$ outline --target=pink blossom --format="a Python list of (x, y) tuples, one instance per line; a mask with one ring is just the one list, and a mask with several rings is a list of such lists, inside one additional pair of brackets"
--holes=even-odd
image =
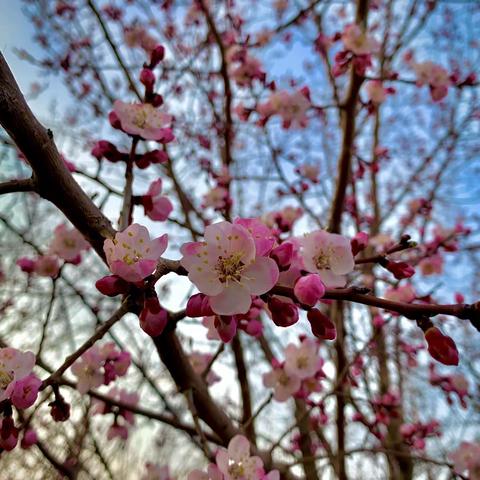
[(366, 83), (365, 87), (367, 94), (368, 98), (372, 103), (377, 105), (382, 103), (386, 100), (387, 92), (383, 85), (382, 81), (374, 80)]
[(276, 283), (279, 274), (277, 264), (271, 258), (256, 255), (255, 241), (250, 232), (240, 225), (224, 221), (207, 227), (205, 231), (205, 241), (184, 244), (181, 248), (182, 257), (181, 264), (188, 272), (188, 277), (197, 287), (200, 291), (210, 297), (210, 306), (215, 313), (222, 315), (230, 315), (247, 313), (251, 305), (251, 295), (260, 295), (270, 290)]
[(296, 376), (301, 379), (305, 379), (314, 376), (321, 366), (322, 364), (321, 360), (318, 356), (318, 344), (313, 340), (305, 338), (299, 347), (291, 343), (286, 346), (285, 353), (285, 369), (288, 373)]
[(145, 213), (150, 219), (158, 221), (165, 221), (173, 210), (173, 206), (170, 200), (165, 196), (161, 196), (162, 188), (162, 180), (159, 179), (151, 183), (147, 192), (142, 198), (142, 203), (144, 207)]
[(220, 337), (216, 328), (215, 327), (215, 316), (205, 316), (202, 321), (202, 325), (206, 327), (208, 330), (207, 335), (207, 339), (212, 340), (220, 340)]
[(38, 440), (37, 434), (36, 434), (35, 430), (31, 429), (29, 429), (24, 432), (23, 437), (21, 442), (21, 446), (23, 449), (27, 449), (36, 444)]
[(211, 207), (217, 210), (223, 210), (228, 203), (229, 197), (229, 193), (227, 189), (221, 186), (217, 186), (208, 191), (203, 197), (202, 205), (204, 209), (205, 208)]
[(77, 389), (82, 395), (91, 389), (98, 387), (104, 383), (104, 374), (101, 370), (104, 360), (104, 358), (99, 348), (95, 345), (84, 353), (71, 367), (72, 372), (77, 378)]
[(255, 243), (256, 255), (259, 256), (264, 256), (269, 254), (275, 242), (275, 238), (271, 230), (261, 221), (255, 218), (239, 218), (234, 221), (234, 224), (243, 226), (246, 230), (247, 229), (253, 238)]
[(332, 234), (322, 230), (318, 230), (306, 235), (301, 241), (302, 243), (302, 252), (301, 252), (306, 270), (312, 273), (318, 273), (324, 284), (329, 287), (341, 287), (345, 285), (346, 281), (345, 275), (353, 271), (354, 267), (354, 260), (350, 243), (345, 237), (337, 234)]
[(420, 261), (419, 265), (422, 275), (428, 276), (437, 274), (441, 274), (443, 270), (443, 258), (440, 254), (436, 254), (425, 258)]
[(35, 273), (40, 276), (49, 277), (53, 278), (57, 277), (60, 269), (59, 261), (57, 257), (52, 255), (43, 255), (45, 256), (40, 256), (35, 259)]
[(386, 299), (399, 302), (410, 303), (416, 298), (416, 294), (412, 285), (407, 283), (406, 285), (395, 287), (391, 287), (386, 290), (384, 295)]
[(450, 86), (451, 82), (449, 74), (446, 69), (430, 61), (424, 61), (426, 62), (412, 64), (416, 73), (418, 86), (429, 85), (431, 96), (434, 101), (438, 101), (445, 97), (448, 93), (448, 87)]
[(470, 480), (480, 480), (480, 442), (462, 442), (459, 446), (456, 451), (449, 455), (449, 458), (453, 461), (456, 472), (461, 474), (468, 470)]
[(156, 296), (151, 298), (146, 299), (143, 309), (139, 317), (141, 327), (149, 336), (155, 337), (161, 334), (165, 328), (168, 322), (168, 313), (160, 304)]
[(19, 266), (22, 271), (26, 273), (30, 273), (34, 272), (36, 262), (33, 260), (26, 257), (20, 257), (16, 262), (17, 266)]
[(377, 52), (379, 48), (379, 42), (365, 32), (364, 32), (360, 26), (355, 24), (348, 24), (345, 28), (342, 34), (342, 41), (346, 49), (357, 55), (365, 55)]
[(224, 480), (255, 480), (259, 479), (259, 469), (261, 472), (263, 465), (262, 460), (258, 457), (254, 456), (250, 456), (250, 444), (246, 437), (242, 435), (237, 435), (229, 441), (228, 450), (224, 449), (220, 449), (217, 453), (216, 458), (216, 462), (219, 469), (224, 476)]
[(43, 382), (34, 374), (30, 374), (25, 377), (16, 381), (15, 381), (10, 397), (11, 402), (16, 407), (22, 409), (28, 408), (34, 404), (37, 398), (38, 392)]
[(263, 384), (269, 388), (274, 388), (274, 399), (279, 402), (285, 402), (299, 390), (301, 386), (301, 381), (299, 377), (289, 372), (287, 372), (283, 366), (274, 366), (273, 370), (263, 375)]
[[(30, 376), (36, 360), (35, 356), (31, 351), (23, 352), (10, 347), (0, 348), (0, 402), (11, 397), (15, 390), (15, 396), (21, 402), (21, 391), (23, 386), (29, 386), (30, 379), (20, 384), (16, 391), (16, 383)], [(18, 408), (27, 408), (20, 406)], [(32, 384), (32, 392), (33, 390), (33, 382)]]
[(67, 261), (75, 260), (82, 251), (88, 249), (90, 245), (76, 228), (69, 229), (64, 223), (56, 227), (54, 231), (54, 238), (50, 246), (49, 252)]
[(118, 232), (113, 239), (107, 239), (104, 243), (104, 249), (108, 264), (112, 272), (125, 280), (129, 282), (139, 282), (154, 271), (160, 257), (167, 247), (168, 238), (167, 234), (152, 240), (150, 240), (149, 232), (145, 227), (138, 224), (132, 224), (122, 232)]
[(306, 178), (313, 182), (314, 182), (318, 181), (318, 177), (320, 169), (320, 168), (318, 164), (312, 164), (307, 163), (300, 165), (300, 166), (298, 170), (301, 175)]
[(302, 304), (313, 307), (323, 296), (325, 293), (325, 286), (321, 280), (319, 274), (309, 274), (299, 278), (295, 284), (294, 289), (294, 293), (296, 297)]
[(300, 127), (306, 127), (308, 123), (307, 113), (311, 106), (308, 90), (302, 89), (296, 92), (290, 93), (284, 90), (275, 92), (271, 94), (267, 102), (258, 105), (257, 110), (259, 114), (266, 118), (276, 114), (282, 117), (284, 128), (288, 128), (292, 125)]
[(114, 109), (112, 113), (119, 121), (123, 131), (132, 135), (137, 135), (146, 140), (154, 140), (162, 142), (167, 142), (173, 139), (171, 128), (170, 130), (171, 116), (160, 111), (150, 104), (137, 103), (133, 104), (125, 103), (117, 99), (114, 103)]

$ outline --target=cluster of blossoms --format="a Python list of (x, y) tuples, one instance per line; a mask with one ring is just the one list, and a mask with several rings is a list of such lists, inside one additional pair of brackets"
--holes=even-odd
[(229, 66), (229, 74), (239, 87), (246, 87), (252, 85), (253, 80), (257, 79), (261, 82), (265, 82), (266, 75), (262, 68), (261, 61), (250, 55), (246, 48), (236, 45), (232, 45), (227, 51), (226, 56), (226, 60)]
[(321, 391), (321, 379), (325, 378), (325, 374), (322, 368), (325, 361), (318, 356), (319, 345), (317, 341), (307, 338), (303, 338), (299, 346), (292, 343), (288, 344), (285, 350), (285, 361), (281, 363), (274, 359), (272, 362), (272, 370), (263, 375), (263, 382), (266, 387), (274, 389), (274, 399), (280, 402), (284, 402), (293, 396), (300, 398), (306, 398), (312, 393)]
[[(17, 446), (20, 433), (19, 429), (15, 425), (12, 416), (5, 416), (0, 419), (0, 453), (3, 451), (11, 451)], [(27, 449), (36, 444), (38, 440), (37, 434), (34, 429), (28, 428), (22, 432), (22, 437), (20, 445), (22, 449)]]
[(232, 204), (232, 199), (230, 195), (229, 188), (231, 178), (227, 167), (224, 165), (220, 171), (214, 171), (210, 162), (204, 159), (202, 166), (215, 182), (217, 184), (209, 190), (203, 197), (202, 208), (212, 208), (216, 211), (223, 212), (229, 210)]
[(113, 342), (109, 342), (101, 346), (95, 344), (81, 356), (71, 367), (72, 372), (77, 378), (77, 389), (82, 395), (91, 389), (96, 388), (102, 385), (107, 385), (117, 378), (125, 375), (131, 363), (131, 357), (129, 352), (117, 350)]
[(24, 409), (32, 406), (35, 402), (42, 382), (36, 375), (32, 373), (36, 360), (35, 355), (31, 352), (22, 352), (16, 349), (10, 347), (0, 348), (0, 402), (7, 400), (17, 408)]
[(413, 63), (413, 68), (416, 74), (416, 82), (418, 86), (428, 85), (430, 90), (430, 94), (433, 101), (439, 101), (448, 95), (448, 88), (451, 84), (450, 76), (445, 68), (430, 61), (426, 61), (419, 63)]
[(468, 380), (461, 373), (450, 375), (442, 375), (437, 372), (434, 364), (430, 364), (429, 367), (430, 373), (429, 380), (432, 385), (440, 387), (445, 393), (447, 397), (447, 403), (452, 404), (453, 402), (452, 395), (456, 394), (462, 407), (467, 408), (466, 398), (469, 396), (469, 387)]
[(441, 432), (439, 430), (439, 421), (433, 420), (425, 424), (420, 422), (401, 425), (400, 430), (404, 442), (414, 448), (422, 451), (426, 445), (426, 438), (431, 437), (437, 437), (441, 436)]
[(87, 250), (91, 247), (78, 230), (74, 228), (69, 228), (64, 224), (59, 224), (54, 231), (54, 237), (51, 242), (46, 254), (38, 256), (32, 259), (25, 257), (19, 258), (16, 263), (25, 273), (54, 278), (58, 276), (62, 261), (70, 264), (77, 265), (82, 261), (81, 252)]
[(364, 75), (367, 69), (372, 65), (371, 56), (379, 50), (379, 45), (378, 41), (364, 31), (359, 25), (353, 24), (348, 24), (341, 35), (337, 35), (336, 39), (341, 39), (343, 43), (344, 49), (335, 55), (335, 63), (332, 70), (335, 76), (340, 76), (346, 72), (351, 64), (358, 75)]
[(272, 93), (266, 102), (258, 105), (257, 110), (261, 117), (259, 124), (264, 125), (272, 115), (279, 115), (282, 119), (282, 125), (286, 130), (292, 126), (297, 126), (304, 129), (308, 124), (308, 118), (307, 114), (311, 106), (310, 92), (308, 87), (304, 87), (295, 92), (289, 92), (285, 90), (277, 91)]
[(129, 427), (134, 425), (135, 421), (134, 414), (127, 408), (123, 407), (123, 405), (133, 407), (137, 406), (139, 399), (139, 395), (135, 392), (128, 392), (122, 389), (118, 389), (114, 387), (105, 395), (114, 402), (118, 402), (122, 404), (122, 408), (99, 399), (94, 399), (92, 403), (92, 415), (107, 415), (111, 413), (114, 415), (113, 424), (108, 428), (107, 435), (108, 440), (119, 438), (125, 441), (128, 437), (129, 431)]
[(228, 449), (220, 448), (215, 457), (216, 463), (208, 466), (207, 472), (203, 472), (199, 470), (192, 471), (188, 476), (188, 480), (278, 480), (280, 477), (278, 471), (274, 470), (268, 473), (265, 472), (261, 458), (257, 456), (251, 456), (250, 451), (250, 444), (247, 438), (242, 435), (237, 435), (229, 441)]
[(480, 442), (462, 442), (456, 451), (449, 455), (454, 464), (454, 469), (459, 475), (468, 472), (468, 480), (480, 480)]

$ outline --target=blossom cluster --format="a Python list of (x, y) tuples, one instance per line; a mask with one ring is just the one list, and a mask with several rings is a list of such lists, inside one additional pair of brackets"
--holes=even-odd
[(215, 457), (216, 463), (208, 465), (208, 471), (204, 472), (197, 470), (192, 471), (188, 476), (188, 480), (234, 480), (238, 479), (253, 480), (279, 480), (279, 472), (275, 470), (266, 473), (261, 458), (250, 454), (250, 443), (247, 438), (242, 435), (236, 435), (230, 441), (227, 449), (222, 448), (218, 450)]
[(107, 385), (117, 378), (125, 375), (131, 363), (131, 357), (129, 352), (117, 350), (114, 342), (109, 342), (100, 346), (95, 344), (80, 357), (71, 367), (72, 372), (77, 378), (77, 390), (83, 394), (102, 385)]

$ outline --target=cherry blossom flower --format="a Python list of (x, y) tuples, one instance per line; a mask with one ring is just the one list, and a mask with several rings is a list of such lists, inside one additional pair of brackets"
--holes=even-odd
[(302, 252), (301, 252), (306, 270), (312, 273), (318, 273), (325, 285), (329, 287), (341, 287), (345, 285), (346, 281), (345, 275), (353, 271), (354, 267), (354, 260), (350, 243), (346, 238), (340, 235), (326, 232), (327, 231), (318, 230), (306, 235), (301, 241), (302, 243)]
[(293, 125), (300, 127), (307, 127), (308, 121), (307, 112), (311, 106), (308, 89), (303, 89), (292, 93), (284, 90), (275, 92), (271, 94), (267, 102), (258, 105), (257, 109), (258, 113), (267, 119), (271, 116), (277, 114), (281, 116), (283, 121), (283, 127), (288, 128)]
[(228, 203), (229, 197), (229, 193), (227, 189), (221, 186), (217, 186), (208, 191), (203, 197), (202, 205), (204, 209), (205, 208), (211, 207), (217, 210), (221, 210), (225, 208)]
[(246, 437), (242, 435), (237, 435), (229, 441), (228, 450), (224, 449), (220, 449), (216, 456), (216, 462), (219, 469), (224, 476), (224, 480), (255, 480), (259, 478), (259, 471), (263, 466), (262, 460), (256, 456), (250, 456), (250, 444)]
[[(31, 373), (36, 361), (35, 355), (31, 351), (23, 352), (11, 347), (0, 348), (0, 402), (15, 395), (15, 405), (19, 408), (26, 408), (34, 403), (40, 385), (36, 386), (38, 379)], [(22, 405), (29, 404), (26, 406)]]
[(355, 24), (348, 24), (345, 28), (342, 34), (342, 41), (346, 49), (357, 55), (365, 55), (377, 52), (379, 47), (379, 42), (363, 31), (359, 25)]
[(266, 387), (274, 389), (274, 399), (279, 402), (285, 402), (301, 388), (301, 381), (299, 377), (285, 370), (284, 366), (275, 365), (271, 371), (264, 374), (263, 377), (263, 383)]
[(319, 164), (314, 164), (306, 163), (301, 165), (298, 169), (298, 172), (304, 177), (308, 179), (313, 182), (317, 182), (320, 169)]
[(437, 274), (441, 274), (443, 270), (443, 258), (440, 254), (436, 254), (422, 259), (418, 265), (422, 274), (422, 275), (429, 276)]
[(114, 103), (114, 109), (111, 115), (111, 119), (114, 123), (118, 120), (123, 131), (131, 135), (137, 135), (146, 140), (154, 140), (167, 143), (173, 139), (172, 131), (169, 127), (171, 122), (171, 116), (160, 111), (151, 104), (136, 103), (131, 104), (116, 100)]
[(296, 376), (301, 379), (305, 379), (313, 376), (321, 367), (323, 363), (318, 356), (318, 346), (317, 342), (311, 339), (306, 339), (302, 341), (301, 345), (297, 346), (292, 343), (288, 344), (285, 350), (285, 370), (289, 373)]
[(138, 224), (132, 224), (123, 231), (116, 234), (114, 239), (107, 239), (104, 243), (104, 249), (109, 267), (114, 274), (129, 282), (139, 282), (154, 271), (160, 257), (167, 247), (168, 238), (167, 233), (155, 239), (151, 240), (147, 228)]
[(12, 403), (16, 408), (24, 409), (28, 408), (34, 404), (37, 398), (38, 392), (43, 382), (34, 374), (30, 374), (14, 382), (10, 397)]
[(456, 451), (449, 455), (449, 458), (453, 461), (455, 470), (457, 473), (461, 474), (468, 470), (469, 478), (471, 480), (480, 480), (480, 442), (462, 442), (459, 446)]
[(69, 229), (64, 223), (56, 227), (54, 231), (54, 238), (50, 246), (49, 252), (67, 261), (71, 261), (76, 259), (82, 251), (88, 249), (90, 245), (84, 238), (80, 232), (76, 228)]
[(34, 261), (34, 270), (37, 275), (41, 276), (54, 278), (58, 276), (60, 269), (60, 265), (59, 261), (57, 257), (53, 255), (44, 255), (37, 257)]
[(91, 389), (98, 387), (104, 383), (104, 375), (101, 369), (103, 364), (104, 358), (98, 346), (95, 345), (85, 352), (71, 367), (72, 372), (77, 378), (77, 389), (82, 395)]
[(162, 180), (159, 179), (151, 183), (147, 192), (141, 199), (146, 215), (151, 219), (157, 221), (165, 221), (173, 210), (173, 206), (170, 200), (165, 196), (161, 196), (162, 188)]
[(386, 290), (384, 295), (386, 299), (398, 302), (411, 303), (417, 296), (413, 287), (411, 284), (404, 284), (406, 285), (395, 287), (391, 287)]
[(201, 292), (209, 296), (211, 309), (219, 315), (230, 315), (247, 313), (252, 303), (251, 295), (260, 295), (270, 290), (276, 283), (279, 273), (276, 263), (270, 258), (256, 255), (255, 241), (250, 232), (240, 225), (224, 221), (208, 226), (205, 230), (205, 241), (186, 243), (181, 248), (182, 257), (181, 264), (188, 272), (188, 276)]
[(451, 82), (449, 74), (443, 67), (430, 61), (426, 61), (424, 62), (412, 64), (417, 77), (417, 86), (429, 85), (431, 96), (434, 101), (438, 101), (445, 97), (448, 93), (448, 87), (450, 86)]
[(372, 103), (377, 105), (382, 103), (386, 100), (387, 94), (387, 90), (383, 87), (383, 83), (377, 80), (373, 80), (366, 83), (365, 87), (368, 98)]

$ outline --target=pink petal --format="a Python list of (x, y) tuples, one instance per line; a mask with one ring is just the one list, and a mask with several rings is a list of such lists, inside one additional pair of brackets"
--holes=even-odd
[(247, 313), (251, 305), (251, 296), (249, 291), (241, 285), (233, 283), (226, 288), (218, 295), (210, 297), (210, 304), (213, 311), (220, 315), (230, 315)]
[(273, 259), (266, 257), (257, 257), (254, 263), (246, 268), (242, 273), (242, 282), (249, 290), (252, 295), (260, 295), (270, 290), (276, 283), (278, 281), (279, 273), (278, 267), (276, 263)]

